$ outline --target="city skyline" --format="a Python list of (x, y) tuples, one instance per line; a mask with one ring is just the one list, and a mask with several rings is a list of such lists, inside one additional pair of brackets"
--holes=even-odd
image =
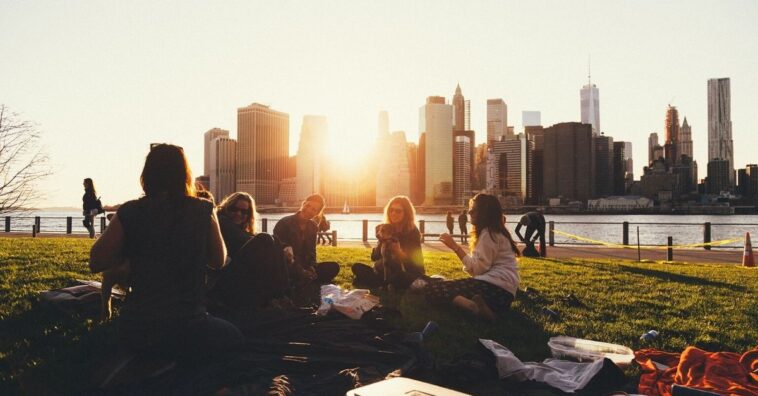
[[(231, 138), (238, 138), (235, 109), (260, 101), (289, 115), (289, 155), (296, 153), (303, 115), (322, 115), (328, 118), (331, 154), (347, 141), (352, 145), (343, 155), (348, 162), (367, 151), (375, 141), (377, 111), (388, 110), (393, 131), (404, 130), (408, 142), (418, 142), (418, 109), (428, 96), (443, 95), (450, 101), (457, 83), (470, 103), (470, 125), (480, 145), (486, 135), (486, 100), (501, 97), (508, 106), (508, 118), (516, 133), (523, 132), (519, 114), (526, 110), (540, 111), (543, 126), (580, 120), (578, 92), (587, 81), (587, 56), (592, 54), (592, 82), (599, 88), (602, 131), (616, 140), (633, 142), (636, 178), (646, 163), (646, 139), (652, 131), (664, 136), (661, 117), (670, 103), (691, 126), (694, 156), (704, 177), (708, 154), (707, 80), (730, 77), (732, 138), (735, 143), (734, 169), (758, 161), (746, 148), (758, 142), (751, 132), (758, 123), (758, 115), (751, 110), (758, 101), (758, 57), (749, 38), (758, 36), (756, 4), (736, 2), (681, 2), (533, 4), (484, 2), (463, 6), (452, 3), (355, 3), (267, 4), (206, 7), (168, 4), (6, 3), (0, 5), (0, 31), (14, 40), (4, 40), (0, 46), (9, 56), (0, 61), (0, 102), (37, 124), (57, 172), (41, 186), (47, 197), (39, 206), (78, 206), (81, 198), (81, 178), (92, 176), (106, 204), (119, 203), (140, 195), (138, 177), (150, 143), (166, 141), (184, 146), (196, 176), (204, 171), (203, 141), (197, 137), (212, 128), (228, 129)], [(684, 15), (674, 27), (667, 22), (670, 15)], [(673, 47), (680, 62), (670, 62)], [(667, 26), (666, 39), (656, 26)], [(56, 41), (48, 40), (50, 31), (56, 32)], [(589, 17), (593, 24), (575, 24)], [(518, 38), (514, 31), (530, 32)]]

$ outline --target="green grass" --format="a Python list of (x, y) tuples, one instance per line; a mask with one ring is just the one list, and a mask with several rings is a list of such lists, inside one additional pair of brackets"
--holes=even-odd
[[(540, 360), (550, 355), (546, 343), (549, 337), (560, 334), (626, 345), (634, 349), (650, 346), (664, 350), (679, 351), (690, 344), (709, 350), (743, 351), (754, 346), (758, 337), (758, 270), (731, 265), (644, 263), (611, 260), (540, 260), (523, 258), (520, 263), (521, 286), (539, 290), (539, 298), (532, 300), (517, 298), (510, 313), (501, 316), (494, 324), (486, 323), (454, 310), (429, 307), (419, 295), (382, 294), (382, 303), (400, 310), (403, 316), (395, 321), (399, 327), (414, 331), (420, 330), (428, 320), (435, 320), (441, 328), (426, 344), (439, 362), (452, 361), (474, 350), (478, 338), (491, 338), (513, 350), (522, 360)], [(18, 383), (26, 373), (35, 372), (35, 381), (46, 382), (56, 388), (74, 389), (88, 371), (87, 357), (113, 344), (113, 329), (87, 320), (68, 317), (36, 303), (39, 291), (71, 285), (74, 279), (98, 279), (87, 270), (88, 252), (92, 242), (86, 239), (64, 239), (0, 238), (0, 394), (18, 393)], [(351, 280), (350, 263), (369, 262), (369, 250), (363, 248), (319, 247), (319, 261), (338, 261), (344, 267), (335, 282), (349, 288)], [(427, 274), (441, 274), (450, 279), (465, 277), (456, 256), (444, 253), (425, 253)], [(654, 328), (661, 333), (652, 343), (643, 345), (639, 340), (641, 333)], [(571, 308), (559, 298), (569, 293), (575, 294), (585, 306)], [(551, 321), (539, 312), (543, 306), (560, 312), (560, 321)]]

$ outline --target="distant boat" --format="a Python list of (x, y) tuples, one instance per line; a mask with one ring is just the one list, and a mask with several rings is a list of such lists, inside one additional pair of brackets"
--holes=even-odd
[(346, 200), (343, 207), (342, 212), (344, 214), (349, 214), (350, 212), (350, 208), (348, 204), (347, 200)]

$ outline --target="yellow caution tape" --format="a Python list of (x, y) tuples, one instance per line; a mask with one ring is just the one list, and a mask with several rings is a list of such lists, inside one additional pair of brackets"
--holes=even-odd
[[(728, 239), (703, 243), (686, 244), (669, 246), (661, 246), (641, 245), (640, 248), (649, 249), (661, 249), (676, 248), (680, 249), (693, 248), (708, 246), (720, 246), (741, 241), (741, 238), (736, 238), (734, 239)], [(636, 249), (637, 245), (626, 245), (592, 239), (569, 233), (558, 230), (553, 230), (553, 232), (576, 240), (604, 246), (614, 248)]]

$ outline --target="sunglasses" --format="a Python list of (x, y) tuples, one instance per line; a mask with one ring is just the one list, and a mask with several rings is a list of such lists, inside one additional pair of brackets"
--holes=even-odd
[(226, 210), (230, 213), (237, 213), (245, 215), (249, 214), (248, 213), (249, 209), (246, 208), (230, 207)]

